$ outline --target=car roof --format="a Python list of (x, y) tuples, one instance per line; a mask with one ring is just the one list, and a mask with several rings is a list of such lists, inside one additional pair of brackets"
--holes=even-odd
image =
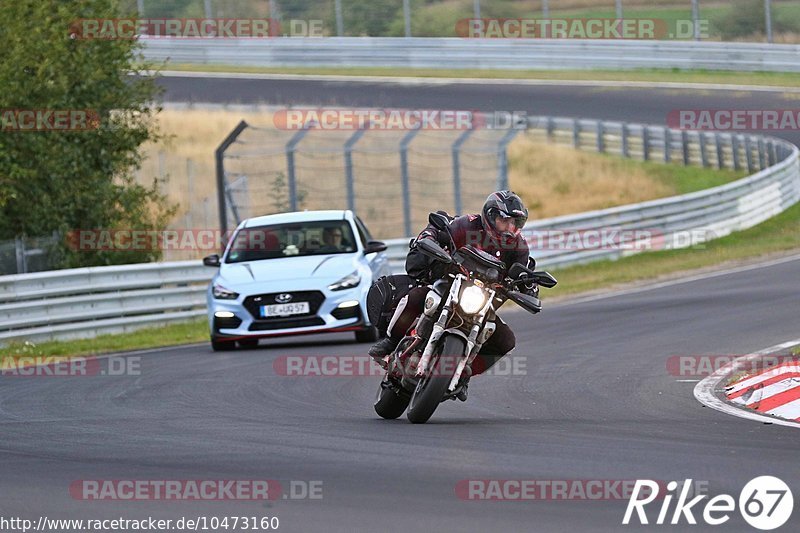
[(348, 210), (318, 210), (314, 211), (304, 211), (281, 213), (251, 218), (244, 221), (243, 227), (247, 228), (274, 224), (316, 221), (343, 220), (348, 219), (347, 214), (352, 212)]

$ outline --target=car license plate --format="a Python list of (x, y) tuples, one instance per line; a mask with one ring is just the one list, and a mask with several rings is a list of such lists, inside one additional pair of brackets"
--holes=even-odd
[(261, 316), (265, 317), (286, 316), (309, 313), (309, 302), (294, 302), (292, 303), (267, 305), (261, 306)]

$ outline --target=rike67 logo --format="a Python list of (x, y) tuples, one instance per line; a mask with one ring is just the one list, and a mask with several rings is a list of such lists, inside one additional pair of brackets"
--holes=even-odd
[[(773, 530), (785, 524), (789, 519), (793, 510), (793, 495), (787, 484), (777, 477), (769, 476), (760, 476), (749, 481), (740, 492), (738, 499), (738, 510), (745, 521), (751, 526), (760, 530)], [(729, 521), (737, 506), (737, 502), (732, 495), (719, 494), (700, 504), (709, 496), (705, 494), (698, 495), (689, 500), (692, 480), (686, 480), (681, 489), (678, 482), (672, 481), (667, 484), (667, 492), (661, 501), (660, 509), (654, 523), (658, 525), (669, 524), (675, 525), (683, 523), (694, 525), (698, 523), (695, 514), (699, 515), (706, 524), (715, 526), (724, 524)], [(651, 480), (637, 480), (627, 506), (622, 524), (626, 525), (638, 522), (644, 526), (651, 523), (645, 508), (659, 497), (658, 483)], [(673, 508), (672, 503), (677, 495), (677, 500)]]

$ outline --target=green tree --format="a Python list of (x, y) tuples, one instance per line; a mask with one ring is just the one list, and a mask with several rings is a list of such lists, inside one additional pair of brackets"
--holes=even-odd
[[(152, 67), (142, 62), (138, 42), (130, 39), (75, 39), (74, 24), (80, 19), (112, 19), (135, 14), (120, 12), (117, 0), (16, 0), (5, 3), (0, 13), (0, 37), (3, 59), (0, 63), (0, 110), (91, 110), (98, 117), (97, 128), (80, 131), (47, 131), (21, 132), (8, 127), (0, 128), (0, 240), (23, 236), (43, 236), (57, 232), (65, 236), (75, 229), (161, 229), (175, 211), (158, 191), (155, 180), (149, 188), (135, 183), (133, 173), (141, 164), (140, 145), (160, 138), (154, 118), (160, 108), (154, 103), (159, 93), (154, 78), (144, 70)], [(76, 252), (64, 243), (62, 267), (137, 262), (158, 259), (158, 252)]]

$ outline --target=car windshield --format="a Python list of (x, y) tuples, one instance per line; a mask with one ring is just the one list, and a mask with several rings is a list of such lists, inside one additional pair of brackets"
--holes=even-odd
[(310, 221), (308, 222), (262, 226), (241, 229), (234, 235), (225, 259), (225, 263), (236, 263), (299, 256), (351, 253), (356, 251), (355, 239), (350, 224), (346, 221)]

